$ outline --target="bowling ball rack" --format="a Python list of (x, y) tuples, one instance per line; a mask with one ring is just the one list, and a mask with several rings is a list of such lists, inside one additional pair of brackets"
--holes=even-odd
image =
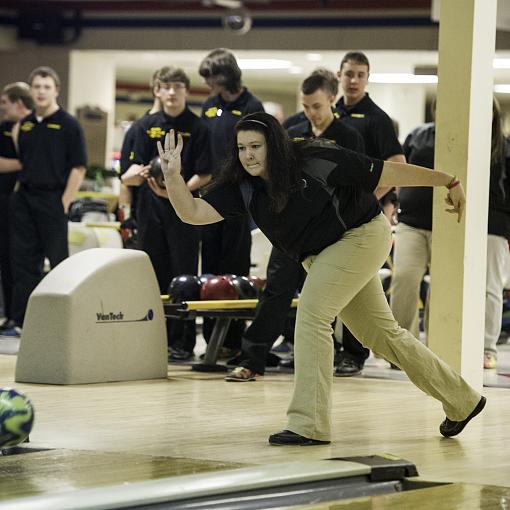
[[(217, 363), (218, 357), (229, 327), (232, 320), (237, 319), (254, 320), (258, 299), (235, 300), (191, 301), (180, 303), (169, 303), (169, 296), (162, 296), (164, 310), (166, 318), (185, 320), (193, 320), (199, 317), (214, 318), (216, 321), (202, 362), (192, 364), (192, 370), (200, 372), (227, 372), (227, 366)], [(298, 299), (293, 299), (289, 313), (289, 317), (295, 316)]]

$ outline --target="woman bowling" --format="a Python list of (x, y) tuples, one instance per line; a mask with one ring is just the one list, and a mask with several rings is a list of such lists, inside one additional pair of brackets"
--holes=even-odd
[(164, 149), (159, 142), (159, 151), (169, 199), (182, 221), (196, 225), (213, 223), (250, 212), (258, 226), (275, 246), (303, 264), (308, 273), (299, 301), (297, 312), (295, 338), (295, 376), (293, 396), (287, 411), (288, 421), (286, 429), (269, 436), (272, 445), (310, 445), (329, 444), (331, 436), (331, 388), (333, 377), (333, 352), (331, 324), (336, 315), (367, 348), (405, 371), (416, 386), (442, 403), (446, 417), (439, 427), (442, 436), (453, 436), (461, 432), (468, 422), (483, 409), (486, 401), (446, 364), (395, 321), (384, 294), (378, 273), (390, 251), (391, 237), (390, 227), (373, 193), (377, 187), (408, 186), (443, 186), (447, 188), (447, 212), (455, 214), (460, 222), (465, 206), (465, 195), (461, 183), (453, 175), (413, 165), (376, 160), (342, 148), (324, 140), (290, 141), (278, 122), (270, 114), (256, 113), (245, 117), (236, 124), (230, 159), (203, 198), (193, 198), (180, 175), (181, 136), (175, 143), (173, 130), (166, 136)]

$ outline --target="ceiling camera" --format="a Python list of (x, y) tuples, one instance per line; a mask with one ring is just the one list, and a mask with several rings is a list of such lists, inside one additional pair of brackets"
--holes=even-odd
[(246, 10), (242, 9), (237, 9), (235, 10), (231, 10), (227, 12), (223, 19), (223, 24), (225, 29), (236, 35), (243, 35), (247, 33), (251, 28), (252, 24), (252, 20), (250, 16)]

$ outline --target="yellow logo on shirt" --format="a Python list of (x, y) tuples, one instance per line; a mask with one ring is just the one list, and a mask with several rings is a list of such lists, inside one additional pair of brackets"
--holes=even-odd
[(61, 129), (61, 125), (59, 124), (52, 123), (48, 123), (47, 126), (50, 129), (54, 129), (59, 130)]
[(242, 112), (238, 110), (231, 110), (231, 113), (234, 115), (238, 116), (242, 116)]
[(11, 131), (3, 131), (3, 133), (2, 134), (7, 137), (12, 137), (12, 135)]
[(211, 118), (215, 117), (217, 114), (218, 108), (216, 107), (210, 107), (209, 109), (204, 112), (205, 116)]
[(365, 118), (365, 114), (353, 113), (349, 115), (352, 117), (355, 118)]
[(334, 116), (336, 119), (340, 119), (341, 117), (341, 116), (338, 112), (334, 112)]
[(25, 132), (29, 132), (30, 131), (34, 128), (35, 124), (33, 122), (29, 121), (25, 121), (20, 127), (21, 131)]
[(134, 160), (134, 151), (131, 151), (129, 155), (129, 159), (130, 161)]
[(146, 131), (149, 137), (154, 139), (155, 138), (160, 138), (164, 137), (165, 133), (165, 131), (159, 127), (153, 127)]
[(179, 133), (183, 138), (186, 137), (190, 137), (191, 135), (191, 133), (190, 132), (186, 132), (178, 131), (178, 135)]

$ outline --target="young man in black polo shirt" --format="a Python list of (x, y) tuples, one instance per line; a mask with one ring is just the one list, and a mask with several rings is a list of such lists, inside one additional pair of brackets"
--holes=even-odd
[[(329, 81), (328, 86), (333, 96), (333, 103), (336, 98), (338, 94), (338, 86), (339, 88), (338, 80), (336, 76), (332, 71), (327, 68), (323, 67), (317, 67), (311, 74), (310, 76), (314, 76), (317, 75), (322, 76)], [(299, 111), (285, 119), (282, 125), (287, 130), (296, 125), (307, 121), (307, 117), (303, 111)], [(332, 109), (335, 114), (336, 111), (336, 107), (332, 104)]]
[[(120, 153), (120, 173), (121, 177), (126, 173), (133, 163), (136, 127), (146, 116), (157, 112), (161, 110), (161, 103), (160, 98), (156, 97), (158, 69), (153, 74), (150, 81), (150, 85), (153, 96), (153, 106), (142, 117), (134, 121), (125, 133)], [(118, 216), (120, 221), (125, 222), (124, 225), (128, 225), (130, 229), (136, 228), (136, 210), (138, 194), (138, 186), (127, 186), (121, 181), (121, 185), (119, 197), (119, 209), (122, 213)]]
[[(210, 134), (205, 122), (194, 114), (186, 104), (190, 83), (188, 76), (180, 69), (169, 67), (163, 67), (155, 75), (154, 94), (161, 104), (162, 110), (139, 120), (134, 127), (134, 143), (132, 165), (122, 177), (123, 183), (127, 185), (140, 185), (137, 210), (138, 246), (149, 255), (157, 277), (161, 293), (167, 294), (169, 285), (173, 277), (184, 274), (196, 275), (198, 268), (199, 240), (198, 227), (183, 223), (169, 204), (166, 190), (160, 188), (153, 179), (146, 181), (144, 177), (147, 173), (147, 165), (158, 155), (157, 142), (164, 140), (165, 134), (172, 129), (184, 138), (182, 175), (192, 193), (198, 197), (198, 189), (210, 181), (211, 155)], [(174, 361), (190, 359), (193, 355), (196, 337), (194, 321), (167, 320), (167, 327), (169, 350), (169, 360)]]
[[(211, 131), (213, 154), (212, 165), (213, 175), (219, 170), (228, 153), (228, 145), (231, 141), (234, 126), (244, 115), (265, 110), (262, 104), (241, 82), (241, 71), (233, 54), (226, 49), (218, 48), (209, 53), (200, 64), (199, 73), (204, 79), (211, 92), (211, 96), (202, 105), (202, 115)], [(202, 230), (202, 272), (212, 274), (225, 274), (248, 275), (250, 268), (251, 236), (250, 226), (248, 218), (242, 217), (238, 219), (228, 219), (216, 224), (204, 226)], [(239, 349), (242, 335), (244, 331), (244, 321), (232, 321), (224, 343), (225, 347), (235, 350)], [(215, 320), (204, 319), (204, 338), (208, 342)]]
[[(363, 52), (348, 52), (341, 61), (340, 68), (337, 75), (344, 95), (336, 102), (336, 107), (342, 121), (359, 132), (364, 139), (366, 154), (371, 157), (391, 161), (406, 163), (402, 148), (397, 138), (393, 124), (389, 116), (373, 102), (366, 91), (370, 68), (368, 59)], [(336, 376), (350, 376), (359, 375), (369, 354), (369, 350), (363, 347), (345, 327), (344, 327), (342, 356), (335, 372)], [(383, 209), (388, 202), (397, 200), (394, 192), (388, 189), (377, 193)]]
[[(226, 381), (243, 382), (256, 379), (257, 374), (264, 374), (267, 352), (273, 343), (283, 331), (294, 293), (300, 288), (305, 277), (305, 271), (300, 263), (290, 258), (277, 248), (273, 247), (268, 264), (266, 286), (257, 306), (255, 317), (243, 336), (241, 360), (238, 367), (234, 368), (226, 377)], [(329, 75), (323, 72), (314, 73), (304, 80), (301, 87), (301, 100), (307, 120), (288, 129), (288, 133), (291, 138), (322, 138), (357, 152), (364, 153), (364, 144), (361, 135), (355, 130), (345, 125), (333, 111), (332, 107), (336, 96), (335, 75), (329, 71)], [(283, 361), (281, 367), (293, 368), (293, 359)]]
[(0, 327), (0, 335), (7, 336), (17, 336), (16, 325), (12, 318), (11, 310), (12, 292), (12, 275), (10, 259), (10, 237), (9, 200), (18, 176), (18, 171), (21, 167), (12, 138), (12, 128), (19, 120), (28, 115), (33, 108), (33, 100), (30, 94), (30, 88), (26, 82), (17, 82), (5, 86), (1, 92), (0, 101), (0, 108), (4, 120), (0, 125), (0, 254), (0, 269), (5, 320)]
[(18, 148), (19, 156), (23, 168), (19, 175), (19, 186), (12, 196), (11, 204), (12, 222), (12, 264), (14, 283), (13, 291), (12, 316), (18, 327), (22, 325), (29, 296), (42, 278), (44, 258), (48, 258), (52, 268), (68, 256), (68, 223), (67, 214), (69, 206), (79, 188), (85, 174), (86, 152), (83, 132), (77, 120), (57, 104), (60, 86), (60, 79), (54, 70), (48, 67), (37, 67), (28, 77), (34, 104), (34, 111), (13, 128), (13, 139)]

